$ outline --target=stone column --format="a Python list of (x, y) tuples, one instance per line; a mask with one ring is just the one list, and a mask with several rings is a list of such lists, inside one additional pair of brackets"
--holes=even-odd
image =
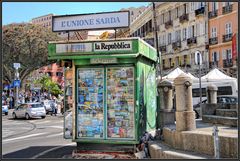
[(193, 112), (192, 97), (192, 80), (187, 74), (183, 73), (182, 72), (174, 81), (174, 82), (176, 93), (176, 130), (179, 131), (188, 131), (196, 129), (195, 114), (194, 110)]
[(210, 104), (216, 104), (217, 102), (217, 91), (218, 89), (216, 85), (212, 84), (211, 84), (207, 86), (207, 94), (206, 92), (207, 96), (207, 102)]
[(161, 128), (165, 127), (163, 126), (169, 124), (174, 124), (175, 120), (175, 113), (173, 109), (173, 86), (172, 82), (171, 82), (167, 80), (162, 80), (162, 81), (158, 83), (158, 90), (160, 98), (160, 107), (159, 116), (160, 128)]

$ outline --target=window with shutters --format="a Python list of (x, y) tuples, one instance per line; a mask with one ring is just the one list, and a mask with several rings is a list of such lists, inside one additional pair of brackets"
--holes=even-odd
[(52, 76), (53, 75), (52, 72), (47, 72), (48, 76)]
[(195, 3), (196, 2), (191, 2), (190, 5), (190, 10), (192, 13), (195, 9), (194, 5)]
[(176, 36), (174, 31), (173, 30), (171, 37), (172, 37), (172, 41), (170, 42), (175, 42), (175, 36)]
[(212, 2), (212, 11), (214, 11), (218, 10), (218, 2)]
[(192, 25), (192, 37), (196, 36), (195, 35), (195, 27), (196, 26)]
[(227, 49), (226, 52), (226, 60), (228, 60), (232, 59), (232, 54), (231, 49)]
[(176, 18), (180, 17), (179, 16), (179, 7), (177, 7), (176, 10)]
[(176, 31), (176, 35), (177, 35), (176, 39), (177, 41), (181, 41), (181, 30), (177, 30), (179, 31)]
[(158, 42), (160, 45), (161, 47), (162, 43), (162, 37), (161, 34), (158, 38)]
[(182, 31), (183, 35), (182, 33), (183, 37), (183, 40), (186, 40), (187, 36), (187, 29), (185, 27)]
[(171, 33), (168, 33), (168, 45), (171, 44)]
[(149, 23), (149, 29), (151, 33), (152, 31), (152, 20), (150, 20)]
[(212, 62), (218, 62), (219, 60), (219, 54), (215, 51), (213, 52), (212, 53)]
[(184, 10), (182, 11), (184, 11), (183, 14), (186, 14), (187, 12), (187, 4), (186, 3), (182, 6), (184, 6)]
[(171, 21), (171, 11), (168, 11), (168, 20)]
[(189, 25), (188, 30), (187, 38), (191, 38), (192, 36), (192, 27), (190, 26)]
[(164, 35), (166, 34), (162, 35), (162, 39), (163, 45), (166, 45), (166, 35)]
[(200, 24), (198, 22), (196, 25), (196, 36), (199, 36), (200, 34)]
[(213, 38), (217, 37), (217, 31), (216, 27), (212, 27), (211, 32), (211, 38)]
[(231, 23), (226, 23), (225, 28), (225, 33), (227, 34), (231, 34), (232, 32), (232, 28)]
[(61, 77), (63, 76), (63, 73), (61, 72), (56, 72), (56, 76)]
[(222, 5), (223, 7), (232, 5), (234, 3), (232, 2), (222, 2)]
[(165, 23), (168, 22), (169, 18), (168, 20), (169, 16), (169, 12), (166, 12), (164, 15), (164, 21)]
[(165, 18), (164, 14), (161, 15), (162, 22), (164, 25), (165, 21), (164, 18)]

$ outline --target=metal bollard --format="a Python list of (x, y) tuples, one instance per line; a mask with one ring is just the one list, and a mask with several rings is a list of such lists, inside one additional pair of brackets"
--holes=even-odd
[(219, 142), (218, 131), (219, 133), (218, 127), (214, 125), (213, 128), (213, 133), (212, 133), (214, 141), (214, 157), (215, 159), (219, 159)]

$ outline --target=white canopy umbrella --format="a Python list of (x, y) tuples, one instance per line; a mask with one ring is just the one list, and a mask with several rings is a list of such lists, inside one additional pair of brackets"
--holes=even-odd
[(207, 81), (217, 81), (215, 80), (223, 81), (232, 80), (236, 80), (238, 79), (229, 76), (225, 74), (219, 70), (215, 68), (215, 69), (212, 70), (204, 76), (200, 78)]
[(182, 73), (186, 73), (179, 68), (177, 68), (175, 69), (165, 76), (164, 75), (163, 79), (167, 79), (172, 81)]

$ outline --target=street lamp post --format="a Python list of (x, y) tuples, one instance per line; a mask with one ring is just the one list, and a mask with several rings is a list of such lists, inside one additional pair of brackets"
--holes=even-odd
[[(14, 63), (13, 65), (15, 69), (15, 80), (14, 81), (18, 82), (19, 80), (19, 75), (18, 68), (20, 68), (20, 63)], [(15, 102), (15, 107), (18, 107), (18, 102), (19, 98), (18, 95), (19, 97), (19, 92), (18, 85), (16, 85), (16, 94), (15, 99), (16, 97)]]
[(200, 51), (196, 51), (195, 54), (195, 62), (199, 67), (199, 85), (200, 99), (200, 117), (202, 117), (202, 94), (201, 79), (201, 71), (202, 59), (201, 52)]

